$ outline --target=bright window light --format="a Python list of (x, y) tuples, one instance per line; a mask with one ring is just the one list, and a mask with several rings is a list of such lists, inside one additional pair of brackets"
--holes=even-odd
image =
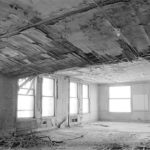
[(88, 85), (84, 85), (86, 84), (82, 85), (82, 102), (83, 100), (82, 107), (82, 112), (85, 113), (89, 113), (89, 89)]
[(70, 97), (77, 97), (77, 83), (71, 82), (70, 83)]
[(54, 116), (54, 110), (55, 112), (54, 108), (55, 104), (54, 103), (54, 79), (44, 77), (43, 79), (42, 86), (42, 115), (43, 117)]
[(42, 112), (42, 116), (54, 116), (54, 98), (52, 97), (43, 97), (42, 100), (42, 109), (43, 107)]
[(77, 83), (73, 82), (70, 82), (70, 113), (71, 115), (79, 113), (78, 112), (78, 104), (77, 91)]
[(70, 114), (77, 114), (78, 112), (78, 102), (77, 98), (70, 98)]
[(43, 81), (42, 88), (43, 86), (42, 91), (42, 95), (45, 96), (53, 96), (54, 94), (54, 80), (49, 78), (45, 78), (47, 77), (43, 78)]
[(19, 84), (18, 96), (17, 111), (17, 117), (20, 118), (30, 118), (34, 117), (34, 79), (31, 80), (28, 78), (24, 79), (19, 79), (18, 85)]
[(109, 112), (131, 112), (131, 87), (129, 86), (120, 86), (116, 87), (109, 87)]
[(130, 98), (131, 96), (131, 91), (130, 86), (120, 86), (116, 87), (110, 87), (109, 90), (109, 98)]
[(83, 103), (82, 112), (85, 113), (89, 113), (89, 99), (83, 99)]

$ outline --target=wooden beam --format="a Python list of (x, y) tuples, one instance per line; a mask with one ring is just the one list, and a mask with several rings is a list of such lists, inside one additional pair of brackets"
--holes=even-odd
[[(120, 35), (117, 35), (117, 32), (116, 35), (118, 38), (118, 40), (117, 41), (120, 46), (123, 50), (123, 53), (122, 53), (125, 58), (129, 61), (131, 61), (137, 59), (139, 56), (139, 51), (138, 53), (137, 49), (134, 48), (129, 41), (123, 34), (120, 30)], [(115, 32), (117, 30), (117, 26), (116, 26), (113, 24), (111, 22), (108, 16), (104, 13), (103, 14), (105, 18), (109, 23), (109, 24), (112, 28)], [(98, 8), (102, 9), (101, 5), (100, 5), (94, 0), (93, 1), (95, 4), (96, 6), (97, 4)]]
[(135, 16), (136, 21), (137, 21), (140, 28), (144, 36), (146, 41), (147, 41), (147, 42), (150, 47), (150, 38), (147, 33), (144, 26), (146, 25), (143, 25), (140, 21), (139, 17), (140, 13), (138, 9), (139, 8), (136, 8), (132, 3), (129, 5), (133, 12)]
[(117, 41), (120, 46), (123, 50), (123, 54), (128, 60), (129, 61), (136, 60), (139, 56), (139, 55), (138, 51), (127, 43), (125, 43), (127, 42), (122, 39), (120, 39)]
[(70, 53), (76, 53), (79, 57), (80, 55), (80, 59), (82, 59), (82, 60), (87, 62), (87, 64), (92, 64), (92, 63), (91, 61), (87, 59), (87, 57), (82, 50), (75, 46), (70, 42), (64, 38), (59, 36), (59, 33), (56, 33), (58, 32), (49, 26), (43, 25), (39, 25), (41, 26), (38, 26), (35, 28), (41, 31), (46, 34), (48, 38), (52, 39), (55, 43), (62, 46), (70, 51)]
[[(5, 34), (0, 35), (0, 38), (6, 38), (10, 37), (14, 35), (16, 35), (23, 31), (28, 29), (31, 28), (44, 24), (47, 25), (47, 24), (49, 25), (53, 25), (60, 21), (61, 20), (65, 19), (67, 17), (71, 17), (69, 16), (75, 15), (77, 14), (86, 12), (97, 7), (98, 6), (94, 4), (96, 3), (90, 3), (85, 6), (82, 6), (81, 8), (70, 10), (72, 11), (67, 12), (52, 18), (47, 18), (34, 24), (30, 23), (30, 24), (17, 29), (18, 30), (15, 30), (11, 32), (9, 32)], [(114, 4), (124, 2), (128, 2), (132, 0), (104, 0), (102, 1), (97, 1), (97, 4), (102, 7), (103, 6), (111, 5)]]

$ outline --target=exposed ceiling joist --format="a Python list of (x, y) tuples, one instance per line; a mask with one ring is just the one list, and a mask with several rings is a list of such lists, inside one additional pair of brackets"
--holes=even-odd
[(71, 43), (62, 37), (60, 37), (60, 33), (59, 35), (56, 30), (52, 29), (49, 25), (49, 27), (45, 25), (40, 25), (36, 27), (36, 28), (46, 34), (48, 38), (52, 39), (52, 40), (58, 44), (63, 46), (63, 47), (68, 49), (70, 52), (70, 53), (74, 53), (76, 54), (82, 59), (88, 63), (86, 64), (91, 64), (93, 63), (89, 61), (91, 60), (88, 60), (86, 55), (84, 54), (82, 50), (81, 50), (77, 47), (75, 46)]
[[(103, 15), (108, 22), (109, 24), (113, 29), (116, 33), (116, 35), (118, 38), (118, 40), (117, 41), (120, 46), (123, 50), (122, 55), (126, 58), (127, 58), (128, 61), (132, 61), (138, 58), (139, 56), (139, 54), (137, 50), (131, 45), (129, 41), (123, 34), (120, 30), (118, 31), (116, 26), (113, 26), (115, 25), (111, 23), (111, 22), (105, 13), (104, 11), (103, 14)], [(98, 8), (102, 9), (101, 5), (94, 0), (93, 1), (95, 4), (96, 6), (97, 4)], [(117, 33), (118, 32), (120, 33)]]
[(140, 26), (141, 30), (143, 33), (148, 44), (150, 45), (150, 38), (147, 33), (143, 24), (140, 20), (139, 17), (140, 13), (138, 9), (136, 8), (135, 7), (131, 2), (130, 6), (133, 11), (133, 12), (136, 17), (136, 19), (138, 23)]
[[(33, 24), (31, 22), (30, 24), (23, 27), (19, 28), (18, 29), (11, 32), (7, 33), (3, 35), (0, 35), (0, 38), (7, 38), (14, 35), (18, 34), (23, 31), (28, 29), (31, 28), (44, 24), (47, 25), (47, 24), (49, 25), (53, 25), (59, 21), (65, 19), (67, 17), (71, 17), (69, 16), (75, 15), (77, 14), (86, 12), (99, 6), (95, 5), (95, 3), (90, 3), (85, 6), (77, 9), (75, 9), (65, 13), (52, 18), (47, 18), (38, 22)], [(128, 2), (132, 0), (105, 0), (103, 1), (97, 1), (97, 4), (102, 7), (105, 6), (114, 4), (124, 2)]]
[[(123, 62), (131, 65), (135, 62), (142, 61), (149, 63), (150, 59), (149, 39), (150, 35), (150, 29), (148, 25), (149, 21), (149, 5), (146, 1), (142, 2), (139, 0), (116, 0), (94, 0), (95, 4), (91, 0), (86, 2), (81, 0), (74, 5), (74, 0), (70, 4), (70, 0), (67, 8), (65, 2), (64, 6), (60, 6), (65, 0), (61, 2), (58, 0), (54, 10), (47, 11), (45, 16), (51, 16), (55, 14), (55, 17), (42, 20), (42, 14), (45, 14), (45, 10), (41, 8), (42, 2), (40, 2), (38, 9), (34, 6), (30, 4), (32, 12), (36, 11), (40, 13), (42, 9), (44, 12), (40, 14), (36, 13), (31, 19), (26, 17), (26, 16), (20, 17), (20, 11), (15, 11), (17, 15), (12, 16), (12, 8), (9, 7), (5, 8), (4, 15), (2, 13), (1, 22), (4, 24), (0, 26), (1, 31), (0, 40), (0, 73), (13, 77), (24, 77), (36, 75), (44, 73), (54, 73), (61, 70), (78, 68), (82, 69), (93, 68), (95, 64), (100, 68), (104, 66), (119, 65)], [(130, 4), (136, 6), (140, 14), (140, 17), (134, 13)], [(26, 21), (27, 26), (23, 23), (20, 24), (15, 20), (17, 16), (19, 20), (25, 17)], [(46, 0), (45, 7), (53, 7), (53, 3)], [(24, 9), (25, 4), (22, 4), (22, 13)], [(100, 7), (100, 11), (95, 8)], [(144, 24), (144, 26), (140, 26), (140, 24)], [(120, 72), (121, 68), (118, 69)], [(9, 19), (8, 17), (13, 17)], [(35, 1), (37, 6), (36, 0)]]

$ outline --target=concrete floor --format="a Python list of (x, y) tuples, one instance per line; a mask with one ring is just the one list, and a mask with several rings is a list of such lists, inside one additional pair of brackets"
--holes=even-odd
[[(150, 124), (148, 123), (131, 123), (111, 122), (94, 122), (96, 123), (92, 123), (64, 129), (59, 129), (46, 132), (44, 134), (48, 135), (53, 139), (60, 141), (58, 140), (62, 140), (65, 142), (64, 143), (52, 148), (44, 147), (40, 147), (32, 148), (32, 150), (61, 150), (115, 150), (120, 149), (111, 145), (117, 144), (121, 145), (124, 147), (125, 145), (129, 146), (128, 150), (131, 149), (131, 150), (135, 149), (138, 150), (134, 147), (141, 146), (142, 144), (143, 148), (146, 145), (150, 147), (150, 136)], [(147, 150), (149, 149), (145, 149), (141, 148), (143, 150)]]

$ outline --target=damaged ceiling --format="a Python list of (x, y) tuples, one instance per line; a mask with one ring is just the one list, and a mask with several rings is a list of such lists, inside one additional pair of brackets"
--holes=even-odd
[(126, 82), (144, 80), (150, 80), (150, 71), (149, 73), (150, 61), (150, 0), (75, 0), (25, 0), (0, 0), (0, 73), (8, 76), (19, 77), (23, 77), (47, 73), (52, 73), (70, 76), (81, 79), (85, 79), (92, 82), (106, 83), (121, 82)]

